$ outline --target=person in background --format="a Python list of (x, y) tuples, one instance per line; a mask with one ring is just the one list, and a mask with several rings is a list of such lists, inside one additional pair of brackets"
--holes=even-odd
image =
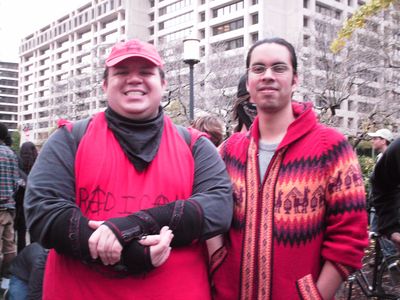
[(44, 271), (48, 253), (48, 250), (44, 248), (38, 243), (34, 242), (25, 247), (13, 260), (10, 266), (10, 283), (8, 291), (5, 294), (5, 300), (42, 300), (42, 291)]
[(15, 154), (5, 143), (8, 136), (8, 129), (4, 124), (0, 123), (0, 191), (0, 261), (2, 280), (1, 288), (4, 289), (8, 288), (9, 274), (8, 270), (10, 262), (16, 255), (16, 248), (14, 236), (15, 201), (13, 196), (18, 186), (19, 177), (18, 166), (18, 160)]
[(229, 235), (225, 242), (226, 256), (212, 275), (215, 288), (215, 299), (249, 299), (256, 300), (333, 299), (336, 291), (342, 282), (355, 270), (361, 268), (365, 248), (368, 244), (366, 204), (364, 186), (357, 158), (351, 146), (341, 133), (318, 122), (311, 103), (292, 101), (292, 95), (298, 84), (297, 60), (294, 48), (289, 42), (279, 37), (257, 41), (249, 50), (246, 61), (247, 75), (246, 85), (251, 99), (257, 106), (257, 115), (248, 133), (235, 133), (218, 148), (232, 180), (234, 192), (234, 217)]
[(385, 129), (380, 129), (375, 132), (368, 132), (367, 135), (371, 137), (372, 149), (378, 153), (376, 159), (376, 161), (378, 161), (386, 150), (389, 145), (393, 140), (393, 136), (392, 132), (388, 129), (384, 128)]
[(191, 127), (196, 129), (207, 134), (207, 136), (216, 147), (217, 147), (222, 143), (223, 139), (223, 135), (224, 127), (223, 123), (218, 117), (209, 115), (211, 116), (204, 116), (196, 118), (191, 126)]
[(244, 132), (248, 131), (256, 116), (257, 112), (255, 104), (251, 102), (250, 96), (246, 88), (247, 74), (241, 76), (238, 84), (236, 98), (233, 109), (233, 119), (237, 121), (237, 124), (234, 129), (234, 132)]
[[(371, 142), (373, 150), (378, 153), (376, 157), (376, 162), (378, 162), (385, 151), (393, 139), (393, 135), (391, 131), (387, 129), (380, 129), (375, 132), (368, 132), (367, 135), (371, 137)], [(370, 226), (369, 230), (371, 234), (377, 233), (377, 221), (376, 216), (375, 209), (372, 204), (373, 200), (371, 194), (368, 200), (368, 208), (370, 216), (369, 221), (370, 219)]]
[(17, 252), (19, 253), (25, 247), (26, 243), (26, 230), (25, 217), (23, 207), (24, 198), (25, 194), (25, 190), (27, 178), (34, 163), (38, 155), (37, 147), (31, 142), (25, 142), (20, 146), (19, 157), (19, 167), (21, 180), (17, 192), (15, 193), (16, 209), (16, 214), (14, 223), (14, 227), (17, 232)]
[(375, 207), (378, 218), (378, 231), (388, 237), (396, 245), (398, 250), (400, 250), (400, 138), (398, 138), (393, 142), (391, 143), (375, 166), (374, 171), (371, 177), (373, 205)]
[(134, 39), (115, 44), (105, 62), (103, 89), (108, 101), (107, 110), (92, 116), (82, 137), (78, 139), (73, 124), (66, 122), (50, 137), (43, 147), (29, 175), (24, 205), (28, 228), (33, 239), (49, 249), (44, 278), (43, 299), (172, 299), (206, 300), (211, 298), (208, 276), (207, 259), (204, 254), (204, 241), (228, 230), (233, 212), (231, 184), (224, 165), (214, 145), (194, 129), (190, 133), (183, 128), (193, 141), (190, 148), (181, 132), (164, 113), (160, 104), (166, 88), (166, 83), (162, 59), (153, 45)]

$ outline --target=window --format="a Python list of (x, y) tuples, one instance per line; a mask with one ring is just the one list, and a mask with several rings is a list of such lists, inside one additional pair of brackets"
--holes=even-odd
[(348, 118), (347, 127), (349, 128), (353, 128), (355, 123), (354, 120), (354, 118)]
[(309, 8), (309, 0), (303, 0), (303, 8)]
[(303, 46), (306, 47), (310, 46), (310, 36), (306, 35), (304, 35), (303, 38)]
[(309, 27), (309, 18), (305, 16), (303, 18), (303, 27)]
[[(225, 41), (223, 44), (223, 50), (227, 51), (228, 50), (239, 48), (243, 47), (244, 46), (244, 42), (243, 37), (242, 37), (228, 41)], [(220, 43), (217, 48), (218, 49), (220, 49)]]
[(354, 111), (355, 107), (354, 101), (352, 100), (348, 100), (348, 111)]
[(201, 57), (205, 56), (205, 48), (206, 47), (202, 46), (200, 48), (200, 55)]
[(321, 14), (322, 15), (340, 20), (341, 18), (341, 11), (332, 7), (316, 2), (316, 12)]
[(205, 12), (201, 12), (199, 15), (200, 22), (204, 22), (205, 20)]
[(238, 1), (240, 2), (235, 2), (235, 3), (220, 7), (213, 10), (213, 16), (214, 18), (219, 17), (230, 14), (231, 13), (242, 10), (244, 7), (243, 1)]
[(258, 14), (256, 14), (258, 13), (254, 14), (251, 16), (252, 20), (252, 24), (258, 24), (258, 20), (259, 22), (258, 18)]
[(201, 29), (200, 31), (199, 29), (199, 33), (200, 39), (204, 39), (205, 37), (205, 29)]
[(252, 43), (254, 43), (258, 41), (258, 32), (254, 33), (251, 34), (251, 39)]
[(241, 28), (243, 28), (243, 19), (239, 19), (231, 22), (219, 25), (213, 28), (213, 35), (217, 35), (231, 31)]
[(181, 9), (189, 6), (192, 4), (192, 0), (181, 0), (168, 5), (159, 9), (159, 16), (161, 16), (165, 14), (180, 10)]

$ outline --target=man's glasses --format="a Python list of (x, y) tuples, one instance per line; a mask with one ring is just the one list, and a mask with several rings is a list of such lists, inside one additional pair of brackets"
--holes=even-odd
[(266, 65), (258, 64), (254, 65), (249, 68), (248, 67), (248, 71), (256, 75), (264, 75), (267, 70), (271, 68), (271, 72), (275, 74), (283, 74), (289, 71), (289, 66), (281, 63), (282, 64), (276, 64), (269, 67), (265, 66)]

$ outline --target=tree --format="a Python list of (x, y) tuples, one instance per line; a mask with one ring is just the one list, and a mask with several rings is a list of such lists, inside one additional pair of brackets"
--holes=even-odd
[[(397, 129), (397, 120), (400, 115), (400, 105), (398, 99), (397, 85), (393, 84), (393, 79), (400, 75), (397, 70), (389, 67), (389, 57), (394, 58), (394, 52), (384, 47), (391, 43), (388, 28), (379, 27), (379, 21), (368, 20), (365, 30), (354, 35), (340, 52), (332, 53), (329, 48), (331, 41), (336, 35), (339, 25), (324, 17), (314, 16), (313, 21), (314, 27), (309, 37), (305, 40), (316, 48), (311, 54), (310, 47), (304, 47), (299, 51), (303, 69), (300, 73), (303, 74), (303, 89), (301, 93), (305, 98), (314, 100), (321, 121), (334, 127), (348, 128), (344, 133), (348, 135), (355, 147), (365, 136), (366, 132), (383, 126), (393, 129)], [(385, 31), (386, 36), (382, 39), (381, 31)]]
[[(218, 115), (224, 121), (228, 131), (230, 130), (233, 101), (235, 97), (237, 84), (241, 75), (244, 63), (242, 51), (231, 50), (227, 51), (227, 43), (220, 42), (213, 45), (209, 54), (203, 56), (200, 63), (195, 66), (194, 71), (195, 111), (197, 115), (212, 114)], [(188, 109), (189, 97), (189, 80), (188, 75), (189, 67), (182, 60), (183, 46), (181, 41), (177, 42), (171, 42), (160, 45), (161, 50), (160, 52), (166, 63), (164, 68), (168, 84), (168, 90), (164, 100), (164, 106), (167, 112), (176, 123), (189, 125), (189, 113)]]
[(339, 31), (336, 39), (332, 43), (330, 48), (332, 52), (336, 53), (342, 50), (346, 44), (346, 40), (350, 39), (350, 38), (355, 30), (364, 27), (368, 18), (387, 8), (392, 4), (400, 3), (398, 0), (371, 0), (371, 1), (359, 7), (357, 11), (348, 19), (346, 21), (343, 26)]

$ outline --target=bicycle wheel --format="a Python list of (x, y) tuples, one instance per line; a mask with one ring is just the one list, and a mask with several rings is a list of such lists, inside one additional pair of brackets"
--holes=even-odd
[(388, 259), (386, 261), (382, 262), (378, 271), (377, 284), (377, 290), (381, 297), (380, 299), (400, 299), (400, 283), (397, 278), (394, 277), (389, 270), (388, 267), (389, 266), (397, 261), (399, 261), (400, 257), (396, 256)]

